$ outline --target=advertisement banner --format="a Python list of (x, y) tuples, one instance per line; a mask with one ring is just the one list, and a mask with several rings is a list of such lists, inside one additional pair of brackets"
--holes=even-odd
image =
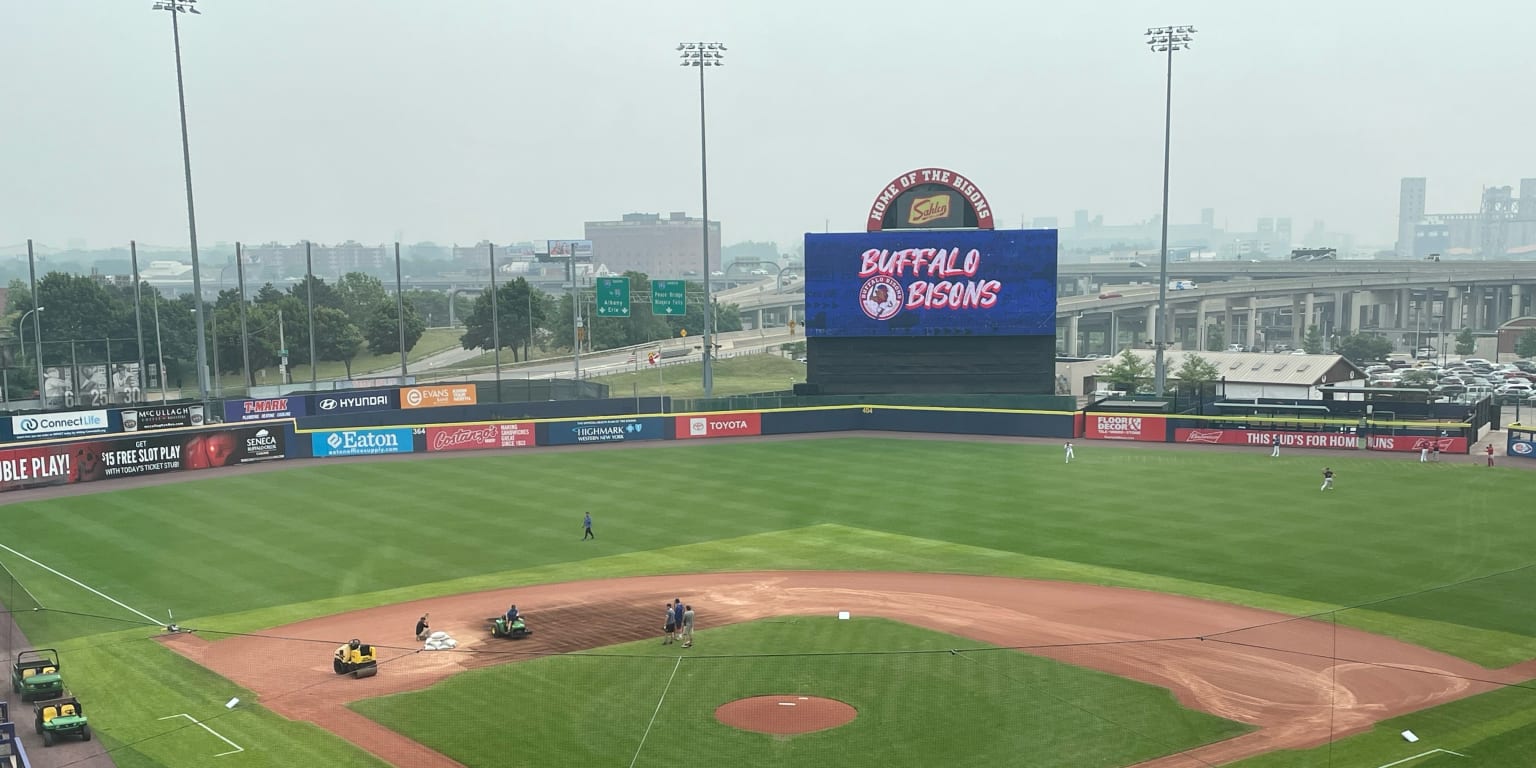
[(643, 440), (659, 440), (665, 438), (664, 429), (665, 423), (662, 417), (600, 419), (552, 423), (548, 425), (547, 439), (550, 445), (568, 445), (605, 442), (623, 442)]
[(579, 262), (592, 260), (593, 250), (592, 240), (547, 240), (547, 253), (550, 258), (574, 258)]
[(241, 464), (283, 459), (287, 458), (286, 434), (283, 428), (276, 426), (271, 427), (250, 427), (234, 430), (230, 434), (235, 436), (239, 451), (236, 455), (236, 463)]
[(108, 430), (108, 412), (104, 410), (90, 410), (51, 414), (39, 414), (10, 417), (12, 433), (16, 440), (28, 440), (77, 435), (101, 434)]
[(43, 447), (0, 450), (0, 491), (67, 484), (75, 481), (74, 463), (72, 454), (73, 446), (57, 445)]
[(724, 413), (676, 417), (675, 432), (675, 439), (691, 439), (736, 436), (753, 436), (762, 434), (761, 414), (757, 412), (742, 412), (740, 413)]
[(1085, 437), (1091, 439), (1121, 440), (1163, 442), (1166, 438), (1166, 428), (1165, 417), (1116, 414), (1090, 414), (1086, 416)]
[(423, 386), (400, 389), (400, 407), (407, 409), (469, 405), (475, 405), (477, 401), (477, 387), (472, 384), (457, 385)]
[(268, 427), (246, 427), (233, 430), (192, 434), (149, 435), (34, 448), (0, 450), (0, 491), (120, 478), (182, 470), (199, 470), (286, 458), (286, 439), (282, 430)]
[(296, 396), (288, 397), (261, 399), (252, 399), (229, 401), (224, 402), (224, 422), (262, 421), (273, 419), (288, 419), (308, 416), (304, 398)]
[(1438, 444), (1440, 453), (1451, 453), (1466, 454), (1470, 447), (1465, 437), (1445, 437), (1398, 435), (1371, 435), (1368, 439), (1369, 450), (1380, 451), (1407, 452), (1418, 452), (1422, 449), (1432, 449)]
[(411, 428), (396, 428), (392, 429), (370, 429), (319, 431), (311, 434), (312, 456), (321, 457), (409, 453), (414, 451), (414, 434)]
[(1536, 458), (1536, 443), (1524, 440), (1510, 440), (1507, 447), (1506, 453), (1510, 456), (1529, 459)]
[(990, 231), (986, 230), (891, 230), (848, 234), (807, 234), (805, 238), (805, 326), (808, 337), (1055, 335), (1057, 247), (1055, 230)]
[(400, 390), (396, 389), (353, 391), (314, 395), (315, 416), (397, 409), (400, 407)]
[(121, 414), (124, 432), (149, 431), (182, 427), (202, 427), (205, 422), (204, 406), (200, 404), (174, 405), (121, 410)]
[(477, 450), (520, 447), (530, 447), (535, 445), (534, 424), (525, 423), (485, 423), (426, 428), (426, 450), (431, 452)]
[(1358, 449), (1359, 441), (1354, 433), (1276, 431), (1237, 429), (1175, 428), (1175, 442), (1232, 445), (1244, 445), (1269, 448), (1277, 439), (1282, 448), (1353, 449)]
[[(1176, 428), (1175, 441), (1182, 443), (1240, 445), (1268, 448), (1276, 442), (1283, 448), (1357, 450), (1360, 446), (1360, 438), (1353, 432), (1316, 432), (1202, 428)], [(1415, 452), (1438, 445), (1442, 453), (1465, 453), (1469, 447), (1464, 437), (1443, 437), (1400, 435), (1369, 435), (1366, 442), (1369, 450), (1401, 452)]]

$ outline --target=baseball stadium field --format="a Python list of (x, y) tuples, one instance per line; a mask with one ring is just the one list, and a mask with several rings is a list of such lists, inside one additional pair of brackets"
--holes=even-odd
[[(70, 690), (88, 705), (95, 741), (52, 746), (58, 764), (96, 765), (103, 750), (117, 766), (521, 766), (819, 765), (1238, 766), (1523, 766), (1536, 751), (1536, 527), (1530, 524), (1528, 471), (1482, 467), (1464, 455), (1429, 464), (1394, 455), (1295, 451), (1273, 460), (1266, 450), (1080, 443), (1069, 465), (1058, 442), (839, 436), (510, 451), (464, 457), (291, 462), (67, 495), (12, 494), (5, 502), (0, 597), (16, 622), (5, 649), (58, 648)], [(354, 636), (379, 649), (379, 674), (359, 681), (332, 673), (331, 651)], [(662, 644), (663, 605), (678, 598), (697, 612), (695, 645)], [(517, 603), (535, 634), (524, 640), (489, 638), (484, 620)], [(411, 626), (423, 614), (459, 642), (455, 650), (422, 651)], [(1318, 490), (1325, 463), (1337, 472), (1334, 489)], [(591, 512), (595, 540), (581, 539), (585, 512)]]

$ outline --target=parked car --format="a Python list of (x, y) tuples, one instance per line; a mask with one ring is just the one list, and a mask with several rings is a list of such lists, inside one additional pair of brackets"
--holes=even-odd
[(1242, 352), (1246, 351), (1245, 345), (1237, 344), (1228, 344), (1226, 351), (1231, 352)]
[(1517, 360), (1512, 363), (1515, 367), (1524, 372), (1529, 373), (1536, 373), (1536, 362), (1528, 360)]
[(1479, 358), (1465, 358), (1462, 362), (1470, 366), (1477, 365), (1483, 365), (1491, 368), (1492, 364), (1490, 360)]

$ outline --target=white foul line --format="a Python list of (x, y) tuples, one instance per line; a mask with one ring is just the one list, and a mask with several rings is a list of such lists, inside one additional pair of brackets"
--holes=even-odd
[(655, 710), (649, 722), (630, 764), (629, 768), (634, 768), (645, 742), (668, 692), (682, 660), (682, 656), (679, 656), (673, 670), (659, 699)]
[(219, 757), (244, 752), (243, 748), (228, 739), (215, 731), (210, 727), (203, 723), (198, 721), (189, 714), (183, 713), (179, 713), (168, 717), (157, 718), (160, 720), (172, 719), (178, 717), (186, 718), (189, 721), (199, 726), (211, 734), (215, 736), (234, 748), (232, 751), (228, 751), (214, 755), (214, 757)]
[(157, 626), (164, 626), (162, 621), (134, 608), (112, 597), (26, 555), (1, 543), (0, 548), (13, 554), (20, 558), (76, 585), (116, 605), (140, 616)]
[(1451, 754), (1460, 757), (1467, 757), (1466, 755), (1448, 750), (1437, 748), (1381, 766), (1377, 768), (1390, 768), (1424, 757), (1439, 753)]

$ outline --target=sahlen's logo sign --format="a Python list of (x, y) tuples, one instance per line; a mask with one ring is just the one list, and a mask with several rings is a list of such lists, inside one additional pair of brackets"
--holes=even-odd
[(74, 435), (106, 432), (108, 428), (108, 416), (106, 410), (92, 410), (63, 413), (11, 417), (13, 435), (18, 438)]

